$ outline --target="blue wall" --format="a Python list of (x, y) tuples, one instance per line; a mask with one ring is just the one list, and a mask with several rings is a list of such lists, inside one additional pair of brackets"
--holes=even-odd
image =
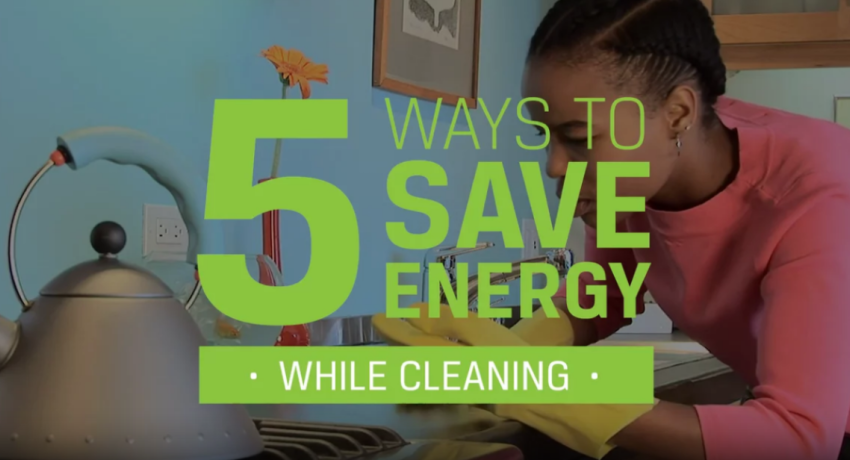
[[(454, 243), (477, 161), (505, 161), (519, 217), (531, 217), (517, 162), (544, 160), (543, 151), (524, 152), (516, 146), (515, 135), (532, 136), (532, 128), (518, 122), (511, 109), (499, 130), (499, 150), (475, 150), (469, 138), (456, 137), (449, 150), (427, 151), (415, 143), (396, 151), (383, 98), (390, 97), (397, 112), (406, 109), (408, 99), (371, 88), (373, 1), (296, 0), (154, 0), (121, 2), (109, 0), (0, 1), (0, 208), (6, 223), (21, 189), (53, 149), (55, 136), (73, 129), (95, 125), (125, 125), (157, 136), (196, 160), (198, 171), (206, 173), (213, 103), (216, 98), (275, 98), (280, 90), (272, 67), (258, 53), (272, 44), (298, 48), (315, 61), (330, 65), (330, 85), (315, 85), (313, 98), (344, 98), (350, 100), (350, 138), (346, 141), (284, 143), (283, 174), (319, 177), (337, 185), (352, 199), (360, 221), (362, 249), (360, 272), (355, 290), (340, 314), (366, 314), (384, 309), (384, 263), (391, 261), (421, 261), (422, 253), (395, 249), (387, 239), (383, 224), (388, 220), (404, 220), (421, 232), (426, 219), (394, 208), (385, 194), (386, 175), (395, 164), (408, 159), (428, 159), (442, 164), (449, 174), (449, 188), (429, 190), (421, 182), (411, 185), (412, 192), (442, 200), (452, 217), (449, 244)], [(18, 242), (20, 270), (30, 297), (59, 271), (93, 256), (87, 240), (91, 226), (102, 220), (116, 220), (127, 228), (129, 241), (124, 258), (141, 261), (143, 203), (174, 204), (169, 195), (138, 169), (97, 163), (81, 171), (55, 170), (37, 187), (22, 220)], [(496, 107), (509, 97), (518, 99), (525, 46), (541, 14), (538, 3), (512, 0), (484, 1), (480, 65), (480, 95)], [(290, 284), (304, 275), (309, 258), (307, 225), (299, 215), (283, 215), (285, 275)], [(261, 253), (259, 218), (252, 222), (227, 223), (228, 250), (242, 253)], [(9, 282), (0, 281), (0, 314), (16, 316), (19, 309)], [(270, 166), (272, 143), (259, 142), (256, 177), (265, 177)], [(484, 148), (492, 133), (481, 111), (474, 111), (473, 120)], [(476, 259), (482, 261), (518, 259), (520, 250), (497, 250)], [(452, 116), (445, 108), (434, 145), (442, 145)]]

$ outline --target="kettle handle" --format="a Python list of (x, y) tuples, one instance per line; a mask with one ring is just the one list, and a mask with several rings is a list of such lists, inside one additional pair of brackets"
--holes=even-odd
[(142, 169), (153, 179), (169, 191), (175, 201), (188, 230), (188, 239), (187, 262), (195, 266), (198, 253), (209, 254), (220, 254), (223, 237), (220, 225), (216, 222), (203, 219), (206, 191), (206, 183), (201, 177), (192, 173), (197, 166), (187, 162), (183, 157), (158, 140), (141, 132), (121, 127), (97, 127), (74, 131), (59, 137), (57, 143), (61, 152), (65, 155), (68, 166), (73, 170), (81, 169), (97, 160), (105, 160), (122, 165), (134, 165)]
[(193, 166), (167, 146), (156, 139), (138, 131), (117, 127), (98, 127), (74, 131), (59, 137), (57, 141), (58, 148), (27, 184), (14, 210), (8, 238), (8, 262), (14, 288), (25, 310), (32, 304), (23, 293), (15, 261), (15, 237), (17, 225), (25, 201), (37, 183), (52, 167), (66, 164), (73, 170), (80, 169), (97, 160), (106, 160), (117, 164), (138, 166), (170, 192), (187, 227), (189, 242), (186, 261), (196, 267), (196, 284), (186, 304), (187, 310), (191, 307), (200, 292), (200, 283), (197, 276), (197, 256), (199, 252), (205, 254), (219, 254), (223, 244), (223, 235), (221, 227), (217, 222), (203, 219), (206, 185), (202, 178), (191, 174)]

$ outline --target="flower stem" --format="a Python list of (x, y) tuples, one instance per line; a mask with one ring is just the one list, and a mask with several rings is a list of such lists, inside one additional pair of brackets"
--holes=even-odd
[[(276, 139), (275, 144), (273, 158), (271, 176), (269, 177), (274, 178), (278, 177), (279, 167), (280, 162), (281, 150), (282, 139)], [(287, 99), (287, 89), (288, 83), (284, 81), (282, 84), (282, 88), (281, 99)]]

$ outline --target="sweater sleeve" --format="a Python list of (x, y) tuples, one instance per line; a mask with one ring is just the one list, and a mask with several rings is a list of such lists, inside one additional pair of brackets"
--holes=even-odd
[(848, 290), (850, 281), (850, 200), (842, 197), (825, 200), (798, 219), (779, 240), (761, 286), (764, 309), (760, 324), (756, 325), (757, 353), (756, 377), (759, 383), (753, 390), (755, 398), (740, 406), (697, 406), (707, 460), (745, 459), (760, 460), (834, 459), (838, 457), (850, 410), (850, 348)]
[[(597, 248), (595, 230), (586, 226), (585, 251), (586, 261), (601, 265), (605, 270), (605, 280), (594, 280), (592, 275), (586, 271), (579, 276), (579, 285), (580, 289), (579, 300), (582, 307), (589, 308), (593, 306), (596, 301), (592, 295), (588, 295), (586, 287), (590, 285), (607, 285), (607, 317), (598, 317), (592, 320), (596, 328), (598, 340), (603, 340), (622, 328), (631, 324), (632, 318), (624, 318), (624, 300), (610, 267), (610, 263), (621, 263), (625, 272), (631, 280), (638, 265), (632, 249), (619, 249)], [(645, 307), (643, 299), (647, 289), (642, 284), (636, 303), (636, 314), (644, 313)], [(562, 283), (555, 297), (566, 298), (566, 284)], [(622, 226), (618, 226), (618, 232), (624, 232), (628, 231)]]

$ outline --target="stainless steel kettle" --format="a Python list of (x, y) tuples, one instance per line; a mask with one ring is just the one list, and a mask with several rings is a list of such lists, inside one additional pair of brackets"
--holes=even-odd
[(244, 406), (199, 404), (199, 347), (206, 343), (187, 310), (200, 293), (199, 281), (184, 308), (169, 288), (151, 272), (118, 260), (127, 236), (118, 224), (107, 222), (95, 226), (90, 242), (98, 257), (65, 270), (43, 288), (37, 298), (29, 301), (23, 292), (15, 263), (15, 233), (23, 206), (34, 185), (53, 167), (66, 165), (75, 171), (96, 160), (140, 166), (173, 194), (187, 226), (190, 240), (187, 261), (194, 264), (198, 253), (219, 253), (222, 235), (216, 225), (203, 219), (205, 181), (192, 175), (193, 167), (159, 141), (136, 131), (120, 128), (93, 128), (59, 137), (57, 149), (27, 185), (14, 211), (9, 236), (9, 266), (15, 290), (24, 310), (17, 321), (0, 320), (0, 460), (142, 459), (147, 460), (227, 460), (247, 458), (261, 453), (264, 443)]

